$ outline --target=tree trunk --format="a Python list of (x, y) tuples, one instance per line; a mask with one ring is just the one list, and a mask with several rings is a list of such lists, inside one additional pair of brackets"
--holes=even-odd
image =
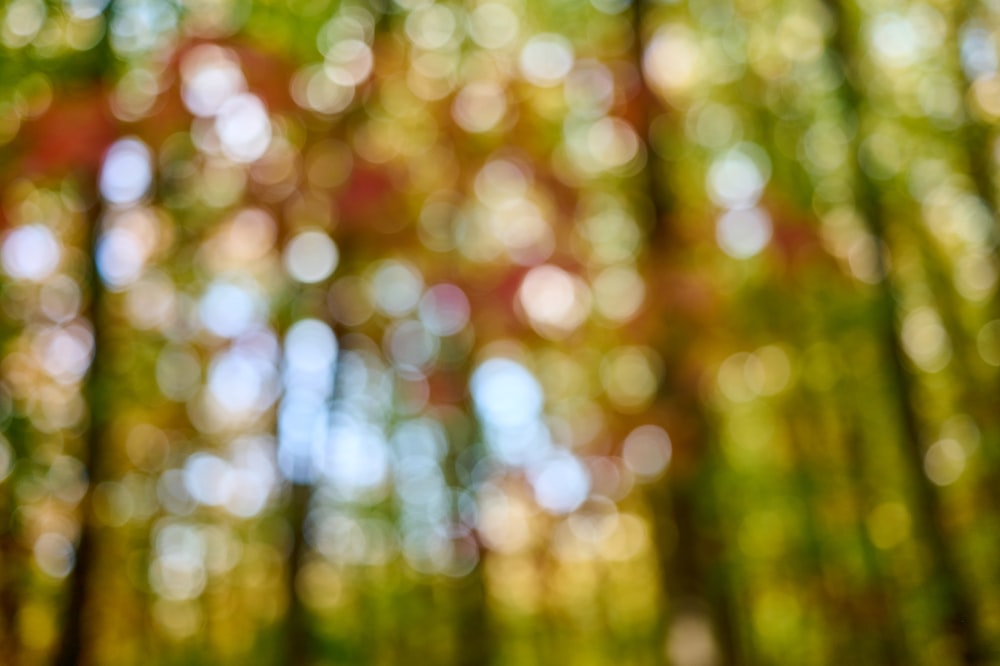
[(83, 387), (84, 398), (89, 410), (89, 421), (83, 444), (82, 461), (87, 477), (87, 489), (79, 505), (80, 536), (76, 551), (75, 564), (69, 576), (68, 590), (60, 639), (53, 662), (54, 666), (69, 666), (86, 663), (85, 655), (87, 634), (85, 623), (90, 602), (90, 589), (98, 552), (98, 537), (92, 517), (91, 504), (94, 490), (101, 481), (105, 472), (105, 435), (109, 416), (108, 403), (109, 399), (108, 354), (104, 338), (107, 330), (104, 314), (104, 289), (98, 272), (95, 249), (100, 235), (100, 205), (95, 202), (87, 219), (88, 229), (87, 249), (88, 255), (87, 281), (90, 291), (85, 313), (92, 326), (93, 338), (93, 359)]
[(292, 543), (288, 558), (287, 575), (288, 612), (286, 618), (286, 644), (284, 654), (279, 663), (298, 666), (310, 664), (312, 653), (308, 614), (297, 591), (297, 580), (306, 548), (304, 529), (307, 518), (311, 494), (309, 486), (301, 483), (293, 483), (291, 487), (288, 514), (288, 518), (292, 532)]
[[(672, 464), (670, 474), (649, 491), (653, 520), (654, 539), (664, 598), (672, 608), (661, 622), (660, 647), (665, 646), (669, 632), (669, 616), (688, 612), (707, 613), (721, 664), (744, 664), (733, 616), (737, 608), (722, 560), (721, 536), (712, 504), (710, 477), (711, 428), (708, 415), (699, 401), (697, 386), (701, 377), (693, 377), (682, 361), (689, 356), (692, 337), (684, 321), (677, 319), (671, 324), (678, 333), (658, 346), (665, 362), (665, 385), (661, 388), (662, 400), (670, 401), (674, 412), (686, 420), (681, 429), (687, 431), (683, 441), (675, 441), (675, 451), (685, 450), (685, 460)], [(638, 184), (640, 198), (648, 205), (652, 217), (649, 235), (649, 252), (657, 254), (651, 261), (660, 269), (672, 265), (681, 251), (669, 225), (670, 199), (651, 140), (652, 122), (659, 106), (645, 79), (643, 67), (645, 18), (652, 2), (638, 0), (633, 9), (633, 60), (640, 76), (635, 122), (647, 148), (647, 162)]]
[[(859, 120), (850, 151), (857, 209), (862, 216), (875, 243), (876, 270), (880, 278), (877, 288), (878, 319), (873, 332), (887, 364), (885, 371), (892, 389), (890, 398), (900, 430), (903, 458), (907, 464), (914, 510), (914, 522), (927, 549), (932, 580), (942, 588), (944, 625), (959, 644), (963, 664), (980, 664), (985, 657), (976, 619), (975, 605), (963, 579), (954, 553), (948, 541), (945, 521), (936, 489), (932, 487), (923, 470), (923, 426), (914, 403), (916, 382), (908, 367), (899, 337), (898, 323), (897, 287), (887, 265), (886, 219), (878, 187), (860, 165), (861, 125)], [(839, 101), (845, 114), (853, 110), (860, 117), (864, 101), (859, 84), (858, 57), (852, 37), (857, 30), (846, 19), (842, 2), (838, 0), (825, 0), (833, 18), (834, 32), (831, 55), (843, 67), (844, 81), (840, 88)]]

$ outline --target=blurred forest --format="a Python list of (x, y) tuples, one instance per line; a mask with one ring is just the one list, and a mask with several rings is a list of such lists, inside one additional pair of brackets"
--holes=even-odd
[(436, 664), (460, 666), (853, 664), (900, 665), (1000, 664), (1000, 307), (997, 200), (1000, 1), (947, 0), (5, 0), (0, 10), (0, 655), (3, 665)]

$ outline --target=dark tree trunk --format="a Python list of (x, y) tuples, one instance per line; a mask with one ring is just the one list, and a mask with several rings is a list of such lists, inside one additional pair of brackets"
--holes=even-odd
[(70, 574), (60, 639), (53, 662), (54, 666), (69, 666), (86, 663), (85, 654), (88, 628), (86, 624), (93, 573), (96, 567), (98, 537), (91, 513), (91, 503), (94, 490), (105, 474), (105, 435), (109, 416), (107, 406), (109, 398), (108, 355), (105, 338), (107, 328), (104, 315), (104, 290), (97, 269), (95, 249), (100, 233), (100, 205), (93, 202), (87, 219), (88, 229), (87, 247), (89, 300), (85, 312), (93, 330), (93, 359), (83, 387), (83, 394), (89, 410), (89, 422), (84, 439), (81, 460), (87, 476), (87, 489), (79, 505), (80, 535), (76, 550), (74, 566)]
[[(669, 411), (684, 419), (682, 441), (675, 441), (675, 451), (684, 450), (684, 460), (675, 461), (668, 476), (649, 491), (653, 520), (654, 539), (664, 599), (670, 609), (661, 621), (660, 646), (665, 645), (669, 631), (669, 618), (687, 612), (704, 615), (710, 624), (720, 663), (736, 665), (744, 663), (734, 617), (737, 606), (723, 560), (723, 545), (710, 485), (711, 469), (712, 430), (708, 415), (699, 400), (697, 387), (699, 379), (683, 361), (690, 355), (692, 323), (674, 319), (674, 334), (657, 347), (664, 357), (666, 371), (661, 400), (671, 403)], [(659, 271), (674, 265), (683, 249), (679, 248), (676, 230), (669, 224), (671, 209), (670, 191), (664, 179), (663, 162), (657, 158), (651, 135), (656, 114), (662, 110), (646, 81), (642, 66), (645, 46), (644, 25), (654, 3), (638, 0), (633, 9), (633, 60), (640, 82), (635, 103), (634, 121), (647, 149), (647, 163), (637, 182), (638, 198), (646, 205), (651, 216), (649, 234), (650, 263)]]
[(292, 533), (292, 542), (288, 558), (287, 577), (287, 589), (289, 608), (286, 620), (286, 644), (284, 654), (279, 661), (283, 664), (299, 666), (311, 663), (312, 652), (311, 637), (309, 629), (309, 617), (297, 589), (297, 581), (307, 546), (305, 540), (305, 527), (312, 492), (309, 486), (299, 483), (291, 484), (288, 517)]
[(879, 278), (877, 289), (877, 321), (873, 332), (886, 364), (884, 371), (891, 387), (890, 401), (899, 426), (903, 457), (907, 465), (916, 527), (928, 553), (931, 581), (940, 587), (945, 628), (959, 644), (963, 664), (981, 664), (985, 658), (983, 643), (978, 628), (974, 601), (963, 578), (954, 552), (948, 540), (946, 523), (937, 492), (926, 477), (923, 467), (924, 445), (924, 428), (915, 405), (916, 380), (909, 368), (901, 345), (898, 327), (899, 314), (897, 297), (898, 288), (888, 268), (886, 218), (878, 186), (860, 165), (859, 152), (862, 139), (861, 120), (864, 102), (854, 36), (857, 30), (846, 17), (841, 0), (825, 0), (832, 16), (835, 31), (830, 56), (838, 61), (844, 73), (839, 102), (845, 115), (856, 114), (858, 123), (850, 151), (857, 209), (862, 216), (874, 241), (876, 268)]

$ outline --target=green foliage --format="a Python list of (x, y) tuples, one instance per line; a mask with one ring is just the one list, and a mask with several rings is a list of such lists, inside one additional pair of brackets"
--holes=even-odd
[(12, 0), (0, 12), (0, 650), (11, 664), (400, 664), (987, 664), (1000, 656), (996, 550), (1000, 416), (993, 403), (1000, 362), (994, 124), (1000, 116), (995, 13), (988, 5), (904, 3), (633, 2), (181, 0)]

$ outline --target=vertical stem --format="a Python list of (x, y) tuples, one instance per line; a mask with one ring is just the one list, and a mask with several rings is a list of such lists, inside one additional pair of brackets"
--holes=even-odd
[(483, 565), (481, 561), (468, 576), (460, 581), (456, 588), (456, 597), (458, 601), (458, 650), (456, 654), (455, 666), (487, 666), (491, 664), (494, 651), (487, 609), (488, 595), (483, 574)]
[[(828, 617), (833, 616), (835, 627), (846, 618), (843, 607), (837, 604), (824, 583), (824, 540), (818, 529), (819, 520), (815, 510), (817, 493), (815, 469), (805, 443), (809, 438), (805, 424), (793, 415), (788, 421), (788, 435), (795, 461), (790, 473), (793, 477), (794, 492), (802, 515), (803, 529), (803, 549), (796, 554), (801, 573), (806, 580), (805, 588), (815, 595), (811, 600), (812, 605), (818, 603), (816, 610), (826, 630), (829, 624)], [(827, 651), (817, 656), (826, 663), (833, 658), (827, 642)], [(801, 406), (793, 404), (792, 408), (796, 414), (809, 414)]]
[(8, 516), (7, 523), (0, 528), (0, 623), (0, 639), (2, 639), (3, 650), (11, 666), (17, 666), (20, 662), (20, 654), (21, 648), (17, 620), (20, 597), (19, 582), (22, 572), (20, 555), (14, 532), (14, 522), (13, 499), (8, 497), (0, 508), (0, 515)]
[(19, 539), (20, 519), (16, 511), (17, 501), (15, 490), (18, 473), (13, 467), (25, 454), (27, 436), (26, 419), (13, 414), (4, 432), (12, 450), (11, 469), (10, 474), (0, 485), (3, 492), (0, 496), (0, 624), (0, 638), (4, 647), (3, 651), (12, 666), (20, 664), (22, 646), (18, 624), (18, 612), (21, 605), (24, 567), (28, 557)]
[(304, 533), (304, 526), (307, 519), (310, 497), (310, 487), (301, 483), (292, 483), (291, 488), (288, 513), (288, 517), (292, 530), (292, 545), (289, 555), (287, 575), (287, 592), (289, 596), (289, 607), (286, 623), (286, 645), (284, 654), (280, 660), (282, 664), (309, 665), (312, 651), (310, 633), (308, 629), (308, 615), (297, 590), (297, 579), (306, 548)]
[[(711, 429), (708, 416), (698, 398), (697, 377), (684, 377), (685, 369), (681, 361), (685, 358), (690, 338), (682, 329), (684, 322), (674, 321), (674, 327), (681, 335), (660, 345), (665, 358), (666, 376), (674, 384), (663, 388), (664, 396), (673, 402), (676, 412), (686, 416), (687, 436), (683, 442), (675, 442), (677, 450), (686, 450), (686, 460), (672, 466), (670, 475), (650, 490), (655, 545), (664, 599), (677, 610), (677, 602), (707, 609), (723, 664), (744, 664), (734, 625), (735, 606), (726, 572), (719, 556), (718, 528), (706, 483), (710, 475), (709, 456)], [(666, 242), (671, 231), (668, 222), (670, 211), (669, 189), (664, 186), (650, 138), (652, 123), (658, 105), (643, 71), (645, 20), (652, 3), (647, 0), (637, 0), (633, 10), (633, 60), (639, 74), (640, 86), (636, 103), (635, 120), (647, 148), (647, 163), (640, 177), (641, 198), (649, 205), (653, 217), (649, 238), (651, 251), (661, 252), (656, 263), (661, 267), (671, 265), (664, 248), (678, 245)], [(665, 616), (661, 624), (661, 639), (665, 642), (669, 628)]]
[[(84, 173), (84, 191), (92, 197), (86, 217), (86, 248), (87, 258), (85, 280), (89, 289), (89, 298), (84, 314), (91, 324), (93, 339), (93, 358), (82, 389), (83, 397), (88, 409), (89, 423), (83, 439), (82, 463), (87, 477), (87, 488), (79, 506), (80, 536), (75, 555), (75, 562), (69, 578), (63, 625), (52, 663), (56, 666), (70, 666), (83, 663), (86, 636), (85, 617), (90, 601), (90, 586), (97, 556), (98, 536), (92, 521), (92, 493), (105, 475), (105, 434), (110, 416), (108, 406), (111, 384), (107, 342), (103, 339), (108, 331), (104, 317), (104, 289), (99, 275), (95, 252), (101, 229), (100, 221), (102, 210), (96, 175), (88, 168)], [(89, 75), (89, 84), (100, 86), (117, 61), (106, 30), (104, 35), (93, 49), (94, 57)], [(102, 11), (105, 26), (111, 24), (113, 3), (109, 2)]]
[[(889, 666), (899, 666), (913, 662), (908, 652), (898, 609), (894, 603), (889, 574), (880, 559), (879, 553), (866, 527), (865, 519), (872, 506), (873, 496), (866, 478), (866, 466), (864, 439), (859, 421), (864, 410), (858, 396), (858, 387), (848, 385), (841, 388), (833, 388), (832, 415), (841, 426), (832, 428), (827, 424), (825, 430), (832, 433), (830, 445), (841, 449), (842, 462), (848, 485), (853, 525), (865, 583), (863, 593), (848, 600), (852, 635), (848, 640), (871, 637), (880, 663)], [(818, 323), (821, 341), (835, 348), (845, 348), (845, 342), (836, 338), (834, 324), (838, 314), (828, 305), (821, 310), (821, 318)], [(805, 395), (799, 404), (799, 409), (806, 413), (821, 414), (825, 411), (822, 404)], [(843, 656), (857, 656), (850, 641)], [(813, 297), (820, 301), (833, 300), (821, 292)], [(842, 362), (839, 357), (828, 360), (832, 366)]]
[(105, 474), (105, 435), (109, 413), (107, 406), (109, 397), (108, 352), (104, 338), (107, 328), (104, 318), (104, 290), (97, 269), (95, 248), (100, 235), (100, 205), (94, 202), (87, 220), (88, 228), (87, 249), (88, 253), (87, 280), (90, 292), (86, 315), (92, 326), (93, 338), (93, 359), (83, 387), (85, 401), (89, 408), (89, 424), (86, 431), (81, 461), (87, 474), (88, 486), (79, 506), (80, 536), (76, 551), (75, 565), (70, 574), (62, 630), (53, 662), (54, 666), (71, 666), (84, 663), (86, 632), (85, 622), (90, 601), (90, 587), (97, 556), (98, 535), (92, 521), (91, 508), (93, 491)]
[[(858, 162), (861, 131), (860, 121), (852, 145), (852, 167), (858, 211), (862, 215), (875, 242), (876, 267), (880, 278), (877, 296), (879, 320), (875, 324), (875, 333), (888, 365), (888, 377), (893, 389), (890, 399), (901, 430), (904, 459), (907, 466), (916, 510), (914, 518), (927, 550), (932, 579), (940, 586), (945, 628), (959, 642), (963, 663), (980, 664), (984, 655), (975, 615), (975, 604), (963, 580), (954, 554), (946, 537), (946, 524), (937, 492), (930, 484), (923, 471), (923, 428), (914, 403), (916, 381), (907, 367), (897, 328), (897, 288), (887, 268), (886, 223), (883, 205), (878, 188)], [(843, 68), (844, 81), (840, 88), (840, 102), (845, 112), (860, 112), (865, 102), (859, 86), (858, 57), (855, 52), (842, 1), (826, 0), (836, 30), (831, 49)]]
[[(996, 229), (996, 186), (993, 175), (993, 156), (992, 131), (989, 125), (976, 119), (970, 104), (965, 103), (965, 115), (959, 131), (959, 138), (963, 145), (967, 169), (977, 195), (989, 209), (994, 223), (994, 231), (1000, 231)], [(967, 0), (958, 4), (955, 12), (954, 31), (948, 36), (957, 49), (953, 52), (958, 78), (969, 87), (975, 82), (965, 72), (962, 65), (960, 29), (974, 10), (980, 7), (981, 3)], [(963, 94), (962, 99), (968, 100), (968, 96)]]
[[(297, 582), (308, 547), (306, 540), (306, 527), (312, 503), (314, 479), (295, 479), (290, 482), (289, 502), (287, 515), (292, 535), (292, 542), (288, 557), (286, 576), (286, 591), (288, 598), (288, 609), (285, 619), (284, 651), (278, 650), (278, 661), (283, 664), (310, 664), (314, 655), (314, 645), (310, 629), (310, 615), (298, 591)], [(277, 317), (278, 321), (276, 326), (279, 339), (283, 341), (288, 328), (302, 315), (301, 309), (306, 310), (306, 316), (315, 315), (322, 319), (322, 314), (311, 311), (312, 294), (301, 290), (292, 290)], [(340, 363), (339, 354), (331, 371), (333, 375), (326, 409), (333, 410), (339, 387), (338, 383)], [(278, 217), (278, 239), (286, 240), (290, 232)], [(276, 432), (281, 435), (276, 424)]]
[[(479, 559), (468, 575), (456, 583), (454, 590), (454, 610), (456, 614), (456, 644), (458, 648), (454, 655), (454, 666), (485, 666), (492, 663), (496, 652), (494, 632), (489, 613), (489, 595), (484, 572), (486, 552), (479, 542)], [(471, 397), (467, 397), (463, 406), (470, 419), (468, 432), (454, 432), (444, 473), (449, 486), (456, 487), (460, 484), (456, 468), (460, 455), (481, 439), (481, 432)], [(462, 378), (471, 376), (471, 363), (465, 362), (462, 368)], [(454, 438), (462, 438), (457, 443)]]
[(865, 527), (864, 518), (868, 503), (868, 492), (862, 481), (864, 463), (861, 451), (862, 437), (853, 421), (848, 423), (845, 440), (847, 459), (847, 471), (852, 483), (852, 493), (854, 502), (855, 524), (865, 572), (869, 580), (870, 591), (866, 605), (873, 605), (878, 618), (878, 642), (882, 663), (892, 666), (908, 663), (904, 638), (899, 627), (899, 619), (893, 611), (889, 593), (886, 588), (886, 576), (875, 547)]

